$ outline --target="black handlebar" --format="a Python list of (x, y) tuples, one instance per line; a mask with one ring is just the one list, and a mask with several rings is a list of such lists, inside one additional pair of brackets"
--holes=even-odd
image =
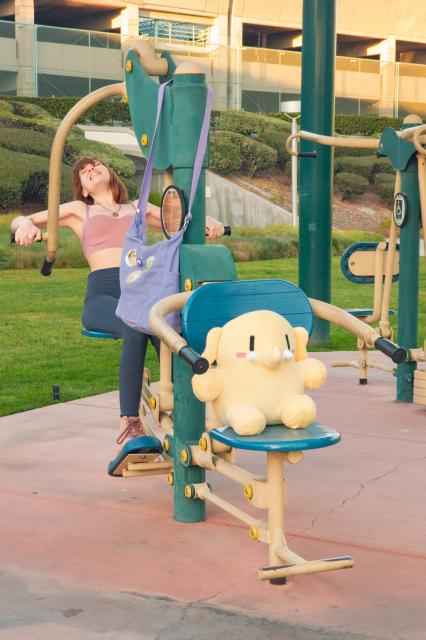
[(303, 152), (301, 151), (297, 153), (298, 157), (314, 158), (315, 160), (317, 157), (317, 152), (315, 151), (307, 151)]
[(224, 228), (224, 234), (222, 235), (231, 236), (231, 226), (227, 225), (225, 225)]
[(55, 261), (55, 258), (51, 261), (47, 260), (47, 255), (44, 259), (40, 272), (43, 276), (47, 276), (51, 275), (52, 268)]
[(375, 348), (380, 351), (391, 359), (395, 364), (399, 364), (407, 360), (407, 351), (403, 348), (397, 345), (385, 338), (381, 337), (375, 341)]
[(179, 352), (179, 357), (185, 362), (190, 365), (194, 373), (200, 375), (204, 373), (208, 370), (209, 366), (209, 362), (189, 346), (184, 346)]

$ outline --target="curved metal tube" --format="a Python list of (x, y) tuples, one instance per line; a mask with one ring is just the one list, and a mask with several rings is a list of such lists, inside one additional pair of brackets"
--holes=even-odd
[(302, 130), (289, 136), (286, 142), (286, 150), (291, 155), (299, 156), (299, 152), (294, 152), (291, 147), (291, 142), (295, 139), (302, 139), (311, 141), (322, 145), (343, 147), (362, 148), (369, 148), (376, 149), (379, 145), (379, 139), (373, 138), (351, 137), (339, 137), (322, 135)]
[(172, 328), (165, 319), (165, 316), (172, 312), (183, 309), (186, 301), (192, 294), (192, 292), (182, 292), (162, 299), (153, 305), (149, 314), (149, 323), (154, 332), (167, 347), (175, 354), (179, 354), (183, 347), (187, 347), (187, 341)]
[(68, 113), (62, 121), (55, 135), (50, 158), (48, 201), (48, 218), (47, 231), (48, 235), (47, 246), (47, 258), (48, 262), (53, 262), (56, 254), (58, 236), (60, 195), (60, 191), (62, 168), (62, 156), (66, 138), (71, 128), (83, 113), (96, 103), (106, 98), (125, 93), (125, 86), (122, 82), (103, 87), (94, 91), (80, 100)]
[(426, 125), (422, 125), (414, 128), (412, 128), (416, 130), (413, 133), (413, 137), (412, 141), (418, 153), (423, 156), (426, 156), (426, 149), (423, 145), (420, 139), (420, 136), (425, 133), (426, 133)]

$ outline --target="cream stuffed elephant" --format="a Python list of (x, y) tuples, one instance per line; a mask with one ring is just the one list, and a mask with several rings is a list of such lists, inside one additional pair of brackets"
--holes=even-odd
[(192, 385), (195, 396), (203, 402), (211, 402), (218, 422), (218, 426), (230, 426), (240, 435), (259, 435), (267, 424), (276, 424), (282, 422), (285, 426), (295, 429), (308, 426), (316, 417), (316, 406), (312, 399), (304, 393), (304, 388), (317, 389), (326, 381), (326, 368), (319, 360), (308, 357), (306, 350), (308, 334), (304, 328), (293, 328), (285, 318), (275, 312), (261, 310), (244, 314), (226, 323), (222, 328), (214, 328), (209, 331), (203, 355), (212, 365), (205, 374), (192, 376)]

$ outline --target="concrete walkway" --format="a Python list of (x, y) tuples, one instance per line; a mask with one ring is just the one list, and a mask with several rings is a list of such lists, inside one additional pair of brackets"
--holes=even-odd
[[(248, 640), (266, 639), (303, 640), (424, 640), (426, 636), (426, 409), (394, 402), (394, 379), (373, 370), (368, 387), (357, 386), (355, 369), (330, 369), (327, 386), (315, 394), (319, 420), (342, 431), (342, 442), (335, 447), (307, 453), (303, 462), (288, 469), (288, 530), (293, 550), (309, 559), (351, 554), (355, 561), (354, 569), (293, 578), (283, 587), (260, 582), (255, 571), (266, 563), (266, 547), (249, 539), (247, 527), (209, 505), (206, 523), (186, 525), (172, 521), (172, 493), (163, 476), (122, 480), (108, 477), (104, 469), (113, 451), (117, 422), (117, 393), (112, 393), (5, 417), (0, 420), (0, 640), (90, 640), (97, 638), (120, 640), (223, 640), (240, 635)], [(240, 488), (214, 476), (210, 480), (218, 493), (248, 509)], [(237, 462), (261, 474), (264, 462), (262, 455), (240, 454)], [(328, 364), (336, 357), (332, 354), (318, 354)]]

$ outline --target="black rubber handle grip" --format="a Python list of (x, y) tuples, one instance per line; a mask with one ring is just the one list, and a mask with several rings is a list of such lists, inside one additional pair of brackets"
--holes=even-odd
[(298, 152), (298, 157), (314, 158), (315, 160), (317, 157), (317, 152), (315, 151), (308, 151), (304, 152)]
[[(11, 232), (10, 239), (10, 243), (12, 244), (16, 243), (15, 237), (15, 233), (13, 232)], [(40, 239), (35, 242), (41, 242), (43, 241), (41, 237)]]
[(40, 272), (43, 276), (47, 276), (51, 275), (52, 268), (55, 261), (55, 259), (52, 260), (54, 261), (49, 261), (46, 256), (42, 265)]
[(407, 351), (403, 348), (397, 345), (385, 338), (381, 337), (375, 341), (375, 348), (380, 351), (387, 356), (391, 358), (394, 363), (399, 364), (407, 360)]
[(231, 226), (229, 225), (225, 225), (224, 228), (224, 234), (222, 235), (231, 236)]
[(200, 375), (204, 373), (208, 370), (209, 366), (209, 362), (189, 346), (184, 346), (180, 351), (178, 355), (185, 362), (190, 365), (194, 373)]

